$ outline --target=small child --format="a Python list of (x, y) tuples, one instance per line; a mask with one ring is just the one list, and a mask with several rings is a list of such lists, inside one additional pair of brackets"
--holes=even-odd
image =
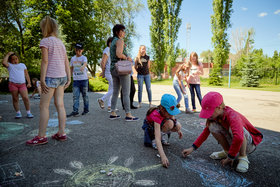
[(34, 97), (36, 100), (36, 98), (40, 98), (41, 93), (41, 89), (40, 82), (37, 78), (33, 78), (32, 81), (31, 80), (33, 87), (34, 85), (34, 90), (31, 96), (29, 97), (32, 98), (33, 98), (33, 96), (37, 93), (38, 93), (38, 96), (36, 97)]
[(208, 92), (204, 97), (202, 101), (202, 108), (201, 112), (199, 116), (207, 119), (206, 123), (206, 127), (190, 148), (183, 150), (182, 154), (184, 157), (190, 154), (195, 150), (200, 147), (203, 142), (207, 139), (210, 132), (222, 147), (223, 151), (218, 152), (214, 152), (209, 156), (213, 159), (223, 159), (220, 163), (224, 166), (228, 164), (234, 165), (232, 164), (239, 152), (238, 160), (239, 160), (236, 170), (243, 173), (247, 172), (249, 168), (249, 161), (246, 155), (255, 151), (256, 147), (263, 139), (263, 135), (242, 115), (224, 104), (222, 95), (217, 92)]
[[(29, 101), (27, 88), (30, 88), (31, 86), (30, 78), (28, 73), (27, 68), (24, 63), (19, 63), (19, 59), (17, 55), (13, 52), (8, 52), (10, 53), (7, 53), (3, 60), (2, 64), (8, 69), (9, 73), (9, 91), (11, 92), (13, 100), (13, 105), (16, 112), (16, 114), (15, 118), (18, 119), (22, 117), (22, 115), (20, 111), (19, 102), (19, 94), (20, 94), (23, 100), (26, 110), (27, 114), (27, 118), (32, 118), (34, 117), (30, 111), (30, 105)], [(26, 79), (27, 81), (27, 87), (26, 84)]]
[(158, 107), (154, 107), (150, 108), (147, 112), (146, 117), (143, 123), (142, 129), (143, 129), (145, 133), (144, 140), (144, 145), (147, 146), (153, 146), (156, 150), (157, 148), (160, 155), (162, 164), (165, 168), (169, 166), (169, 162), (165, 154), (163, 149), (162, 144), (167, 145), (169, 145), (169, 142), (167, 142), (163, 139), (162, 138), (162, 133), (165, 133), (170, 134), (170, 132), (177, 132), (179, 136), (179, 140), (180, 139), (182, 138), (181, 125), (179, 122), (177, 122), (174, 116), (180, 113), (179, 106), (176, 99), (173, 95), (168, 94), (164, 94), (161, 99), (161, 103)]
[(88, 89), (88, 84), (87, 67), (87, 58), (83, 55), (82, 54), (84, 50), (83, 49), (83, 45), (79, 43), (78, 42), (75, 46), (75, 51), (76, 55), (71, 58), (70, 65), (71, 73), (73, 76), (73, 111), (66, 117), (77, 116), (79, 115), (78, 109), (79, 111), (79, 101), (80, 93), (82, 93), (83, 100), (84, 104), (84, 110), (82, 114), (83, 115), (87, 114), (89, 111), (89, 102), (87, 93)]

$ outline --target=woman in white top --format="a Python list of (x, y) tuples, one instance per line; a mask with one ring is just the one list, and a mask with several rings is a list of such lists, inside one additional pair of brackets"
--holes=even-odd
[(189, 74), (189, 64), (187, 63), (183, 63), (181, 66), (180, 65), (176, 71), (173, 81), (173, 86), (178, 96), (177, 99), (177, 103), (179, 104), (182, 98), (182, 94), (183, 95), (185, 104), (185, 112), (188, 113), (194, 113), (190, 110), (189, 106), (188, 97), (186, 87), (183, 82), (185, 80), (188, 86), (187, 77)]
[(108, 111), (109, 112), (111, 112), (111, 99), (113, 92), (113, 81), (112, 76), (110, 70), (111, 61), (110, 56), (110, 46), (113, 39), (113, 37), (109, 37), (107, 40), (107, 47), (104, 49), (102, 58), (101, 63), (102, 72), (101, 75), (104, 79), (104, 76), (107, 80), (109, 85), (108, 92), (101, 98), (100, 98), (97, 100), (101, 109), (104, 109), (104, 101), (107, 101)]
[(202, 63), (198, 62), (198, 56), (196, 52), (192, 52), (190, 55), (190, 62), (191, 66), (189, 75), (187, 80), (188, 80), (190, 92), (191, 94), (191, 98), (193, 110), (191, 111), (196, 112), (195, 95), (195, 91), (198, 98), (200, 105), (202, 100), (202, 99), (200, 87), (200, 76), (203, 75), (203, 67)]

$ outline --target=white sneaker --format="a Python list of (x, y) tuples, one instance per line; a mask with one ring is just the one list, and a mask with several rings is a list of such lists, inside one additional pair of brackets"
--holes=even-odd
[(249, 167), (249, 163), (250, 163), (247, 157), (248, 156), (239, 156), (238, 159), (239, 161), (237, 166), (236, 169), (237, 172), (246, 173), (248, 171)]

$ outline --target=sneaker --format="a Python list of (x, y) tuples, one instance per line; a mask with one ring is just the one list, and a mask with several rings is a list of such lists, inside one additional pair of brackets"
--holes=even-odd
[(83, 111), (82, 115), (85, 115), (90, 112), (88, 111)]
[(33, 118), (34, 117), (30, 112), (28, 115), (27, 113), (27, 118)]
[(125, 120), (128, 121), (138, 121), (140, 119), (136, 117), (125, 117)]
[(196, 111), (196, 109), (193, 109), (192, 112), (195, 113)]
[(15, 119), (19, 119), (22, 118), (22, 114), (20, 113), (16, 113)]
[(38, 136), (36, 136), (32, 139), (27, 141), (26, 144), (27, 145), (42, 145), (48, 143), (48, 141), (47, 137), (43, 137), (41, 138)]
[(188, 108), (185, 110), (185, 113), (190, 114), (195, 113), (193, 111)]
[(69, 114), (68, 113), (67, 117), (71, 117), (72, 116), (76, 117), (80, 115), (79, 114), (78, 112), (73, 112)]
[(139, 108), (133, 105), (131, 105), (131, 109), (137, 109)]
[(218, 152), (214, 152), (210, 155), (210, 159), (211, 158), (215, 160), (217, 160), (227, 158), (227, 153), (223, 150), (223, 151)]
[(116, 116), (112, 115), (110, 115), (109, 119), (112, 120), (113, 120), (121, 118), (121, 116), (117, 115)]
[(162, 145), (169, 146), (170, 144), (167, 140), (163, 139), (161, 140), (162, 144)]
[(97, 99), (98, 102), (101, 109), (104, 109), (104, 101), (103, 100), (99, 98), (100, 99)]
[(67, 139), (67, 138), (66, 134), (62, 135), (60, 135), (57, 133), (53, 135), (52, 134), (52, 139), (54, 139), (58, 141), (66, 141)]
[(138, 105), (138, 108), (141, 108), (142, 106), (142, 104), (140, 102)]
[(111, 111), (111, 107), (107, 107), (109, 108), (107, 110), (109, 114)]

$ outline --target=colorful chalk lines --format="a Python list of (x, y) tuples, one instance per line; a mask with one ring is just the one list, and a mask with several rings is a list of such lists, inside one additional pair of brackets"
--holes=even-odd
[(240, 176), (233, 172), (226, 169), (225, 169), (219, 165), (216, 165), (205, 160), (200, 158), (194, 158), (191, 156), (187, 156), (189, 157), (183, 160), (182, 161), (182, 167), (189, 171), (190, 170), (198, 174), (202, 180), (202, 184), (203, 186), (212, 187), (224, 187), (222, 186), (231, 187), (237, 187), (235, 186), (244, 187), (249, 186), (254, 183), (250, 181), (249, 181), (245, 178), (241, 176)]
[[(125, 160), (123, 166), (113, 164), (118, 160), (118, 156), (113, 156), (108, 159), (107, 163), (101, 164), (95, 164), (84, 166), (82, 162), (78, 161), (73, 161), (69, 163), (70, 169), (64, 169), (60, 168), (52, 170), (56, 173), (62, 176), (67, 176), (67, 179), (63, 180), (63, 186), (67, 187), (70, 186), (95, 186), (118, 187), (127, 187), (132, 185), (143, 186), (153, 186), (157, 185), (157, 181), (151, 180), (136, 180), (135, 175), (139, 172), (143, 172), (162, 167), (161, 164), (149, 166), (133, 170), (129, 168), (134, 162), (133, 156)], [(53, 181), (47, 181), (36, 184), (35, 186), (46, 186), (58, 184), (61, 184), (61, 181), (57, 180)]]

